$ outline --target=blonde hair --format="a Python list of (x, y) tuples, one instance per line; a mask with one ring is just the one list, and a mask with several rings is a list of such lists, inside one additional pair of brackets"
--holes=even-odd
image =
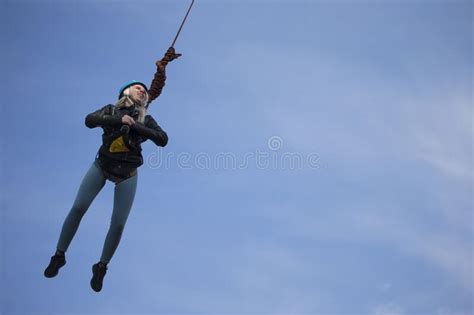
[(138, 103), (133, 101), (131, 97), (124, 90), (124, 94), (115, 104), (115, 106), (119, 108), (127, 108), (132, 106), (135, 105), (137, 110), (138, 110), (139, 114), (137, 121), (143, 123), (144, 123), (144, 120), (147, 113), (148, 98), (148, 94), (147, 93), (147, 97), (143, 103)]

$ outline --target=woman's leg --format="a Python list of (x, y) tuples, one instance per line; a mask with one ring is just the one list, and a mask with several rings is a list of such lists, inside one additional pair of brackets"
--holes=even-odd
[(103, 187), (104, 187), (106, 180), (99, 167), (99, 166), (93, 163), (84, 177), (79, 188), (76, 198), (70, 211), (64, 222), (58, 243), (56, 248), (60, 251), (66, 252), (79, 226), (81, 219), (88, 209), (92, 202)]
[(107, 235), (105, 241), (100, 261), (105, 264), (109, 263), (113, 255), (119, 244), (121, 237), (123, 231), (133, 203), (137, 185), (137, 180), (138, 174), (131, 177), (117, 184), (116, 183), (114, 194), (114, 204), (110, 227)]

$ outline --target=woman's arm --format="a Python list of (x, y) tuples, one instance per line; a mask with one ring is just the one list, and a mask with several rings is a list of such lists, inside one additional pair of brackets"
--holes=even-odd
[(170, 46), (162, 59), (156, 62), (157, 69), (148, 91), (149, 99), (148, 103), (150, 103), (154, 100), (161, 94), (162, 90), (165, 85), (166, 77), (166, 68), (167, 64), (175, 59), (180, 58), (181, 54), (175, 52), (174, 48)]
[(94, 128), (100, 126), (113, 126), (122, 124), (121, 117), (115, 109), (114, 105), (107, 105), (102, 108), (94, 112), (87, 115), (85, 119), (85, 125), (89, 128)]
[(167, 145), (168, 141), (168, 137), (166, 133), (161, 128), (153, 118), (150, 115), (148, 120), (146, 120), (146, 125), (139, 122), (135, 122), (130, 128), (143, 137), (147, 139), (151, 139), (157, 146), (161, 146), (163, 147)]
[(154, 77), (152, 81), (148, 92), (149, 96), (149, 101), (147, 102), (151, 103), (154, 100), (161, 94), (162, 90), (165, 85), (166, 75), (165, 66), (160, 63), (162, 62), (158, 61), (156, 62), (157, 68)]

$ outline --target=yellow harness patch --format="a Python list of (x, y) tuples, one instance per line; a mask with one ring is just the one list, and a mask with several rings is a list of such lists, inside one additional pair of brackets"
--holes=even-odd
[(110, 152), (128, 152), (130, 151), (128, 147), (126, 146), (122, 135), (120, 137), (114, 140), (110, 146), (109, 149)]

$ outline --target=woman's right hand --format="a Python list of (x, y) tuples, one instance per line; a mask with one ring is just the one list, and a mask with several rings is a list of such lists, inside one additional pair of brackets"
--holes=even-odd
[(135, 120), (130, 116), (128, 115), (124, 115), (122, 118), (122, 123), (127, 124), (125, 125), (132, 126), (134, 123), (135, 125)]

